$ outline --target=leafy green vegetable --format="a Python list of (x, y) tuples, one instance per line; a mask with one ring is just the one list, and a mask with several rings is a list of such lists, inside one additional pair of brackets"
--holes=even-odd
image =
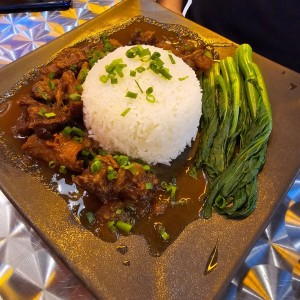
[(258, 195), (258, 182), (257, 177), (265, 162), (267, 145), (272, 128), (272, 114), (267, 92), (263, 77), (258, 67), (252, 60), (252, 50), (249, 45), (243, 44), (237, 48), (235, 58), (226, 58), (217, 63), (209, 73), (203, 77), (202, 82), (204, 91), (203, 100), (202, 140), (200, 143), (194, 166), (199, 170), (201, 166), (205, 169), (210, 181), (209, 189), (200, 215), (205, 218), (211, 218), (213, 208), (219, 213), (232, 218), (245, 217), (252, 213), (256, 206)]

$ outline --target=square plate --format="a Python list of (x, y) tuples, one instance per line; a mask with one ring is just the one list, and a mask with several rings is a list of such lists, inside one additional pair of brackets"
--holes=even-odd
[[(96, 237), (76, 222), (69, 210), (64, 199), (51, 191), (42, 183), (16, 166), (17, 150), (12, 148), (6, 136), (0, 130), (0, 187), (9, 199), (29, 223), (66, 264), (82, 281), (97, 298), (163, 299), (170, 298), (207, 299), (220, 297), (224, 289), (269, 221), (273, 213), (288, 189), (300, 165), (300, 141), (298, 131), (300, 127), (300, 88), (290, 89), (291, 85), (300, 86), (300, 75), (255, 54), (254, 59), (261, 68), (267, 84), (273, 113), (273, 131), (269, 144), (266, 164), (259, 177), (259, 198), (257, 210), (245, 220), (228, 220), (215, 214), (211, 220), (196, 220), (189, 225), (176, 240), (160, 257), (150, 256), (145, 240), (140, 236), (122, 237), (117, 243), (106, 243)], [(234, 43), (188, 20), (165, 9), (150, 0), (125, 0), (92, 20), (12, 63), (0, 70), (1, 83), (0, 94), (6, 94), (27, 73), (48, 61), (50, 57), (62, 49), (82, 40), (96, 32), (101, 32), (129, 22), (133, 17), (144, 16), (140, 24), (146, 28), (157, 22), (185, 27), (212, 43), (222, 56), (230, 55), (234, 48)], [(218, 267), (207, 275), (203, 274), (207, 260), (218, 239)], [(116, 251), (116, 245), (126, 244), (129, 250), (125, 256)], [(123, 260), (130, 260), (130, 266), (123, 266)], [(12, 112), (8, 110), (4, 117), (8, 119)]]

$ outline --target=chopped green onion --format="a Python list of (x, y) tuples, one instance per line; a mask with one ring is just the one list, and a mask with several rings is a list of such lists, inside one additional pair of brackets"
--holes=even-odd
[(74, 136), (72, 139), (77, 142), (80, 143), (82, 143), (83, 139), (82, 137)]
[(151, 169), (149, 165), (144, 165), (143, 168), (145, 171), (149, 171)]
[(63, 174), (67, 173), (66, 172), (66, 167), (63, 165), (62, 164), (59, 168), (59, 172)]
[(130, 75), (131, 77), (135, 77), (136, 75), (136, 71), (134, 70), (130, 70)]
[(115, 232), (117, 229), (115, 225), (115, 221), (108, 221), (107, 223), (107, 227), (113, 232)]
[(130, 92), (132, 91), (127, 91), (126, 95), (124, 96), (131, 98), (136, 99), (138, 95), (138, 93)]
[(107, 179), (111, 181), (112, 180), (116, 179), (118, 176), (118, 172), (116, 171), (111, 171), (113, 172), (109, 172), (107, 175)]
[(38, 113), (38, 115), (43, 116), (45, 115), (46, 111), (44, 108), (41, 108)]
[(44, 116), (48, 118), (52, 118), (56, 116), (57, 115), (53, 112), (48, 112), (50, 113), (45, 113)]
[(166, 68), (162, 68), (161, 67), (160, 72), (166, 79), (170, 80), (172, 77), (172, 76)]
[(165, 241), (167, 241), (169, 239), (169, 235), (166, 231), (164, 227), (160, 222), (156, 222), (155, 224), (154, 222), (154, 227), (158, 232), (164, 240)]
[(186, 80), (186, 79), (190, 77), (189, 76), (185, 76), (185, 77), (178, 78), (180, 82), (181, 81)]
[(97, 159), (96, 158), (90, 166), (90, 171), (94, 174), (98, 172), (101, 168), (101, 164), (102, 165), (100, 160)]
[(170, 60), (172, 64), (176, 64), (176, 63), (172, 55), (170, 54), (168, 54)]
[(56, 73), (55, 72), (52, 72), (48, 73), (48, 78), (50, 79), (54, 79), (56, 75)]
[(115, 169), (111, 166), (108, 166), (108, 168), (107, 168), (109, 172), (115, 171), (113, 170)]
[(151, 56), (151, 59), (154, 60), (157, 58), (158, 58), (162, 55), (160, 53), (155, 51)]
[(90, 151), (87, 149), (82, 149), (80, 153), (82, 154), (80, 155), (87, 156), (90, 154)]
[(161, 182), (162, 189), (163, 187), (169, 194), (170, 192), (170, 197), (173, 201), (175, 198), (175, 196), (177, 188), (174, 184), (170, 183), (168, 184), (165, 181)]
[(69, 136), (73, 134), (79, 136), (83, 136), (84, 134), (84, 132), (80, 129), (76, 127), (73, 127), (67, 126), (62, 130), (62, 134), (65, 136)]
[(52, 169), (56, 167), (56, 161), (55, 160), (51, 160), (51, 162), (50, 160), (48, 164), (49, 168), (51, 168)]
[(150, 94), (146, 95), (146, 100), (150, 103), (154, 103), (156, 99), (154, 95), (153, 94)]
[(53, 90), (55, 89), (55, 84), (51, 79), (48, 84), (50, 89)]
[(141, 49), (137, 46), (133, 47), (126, 51), (126, 56), (129, 58), (133, 58), (137, 56), (140, 50)]
[(153, 87), (149, 87), (148, 89), (147, 87), (146, 94), (149, 95), (147, 94), (152, 94), (153, 91)]
[(83, 89), (81, 84), (78, 84), (75, 86), (76, 90), (81, 91), (83, 90), (81, 89)]
[(122, 155), (117, 155), (113, 157), (117, 162), (120, 167), (122, 167), (128, 165), (129, 161), (129, 160), (128, 156)]
[(87, 220), (89, 223), (91, 225), (95, 224), (96, 220), (94, 213), (90, 212), (87, 212), (86, 215)]
[(117, 84), (118, 83), (118, 79), (116, 78), (111, 78), (111, 84)]
[(74, 64), (73, 64), (70, 66), (70, 70), (75, 71), (77, 68), (78, 67)]
[(145, 189), (149, 190), (152, 189), (153, 189), (153, 183), (152, 182), (149, 182), (145, 183)]
[(125, 117), (127, 114), (131, 109), (132, 108), (128, 108), (124, 110), (121, 114), (121, 116)]
[(81, 95), (74, 93), (75, 94), (70, 94), (69, 97), (70, 100), (73, 101), (80, 101), (81, 99)]
[(141, 87), (137, 81), (135, 80), (136, 83), (141, 93), (143, 93), (143, 91)]
[(135, 69), (138, 73), (141, 73), (145, 71), (146, 69), (142, 66), (140, 66)]
[(150, 52), (149, 48), (145, 48), (147, 49), (142, 49), (139, 54), (140, 57), (149, 56), (150, 57), (151, 56), (151, 52)]
[(82, 83), (85, 81), (85, 80), (88, 74), (89, 70), (90, 69), (82, 68), (79, 73), (77, 78), (81, 84)]
[(133, 226), (133, 225), (120, 220), (118, 220), (115, 224), (116, 228), (126, 233), (129, 233), (131, 230)]
[(108, 77), (105, 75), (101, 75), (100, 78), (99, 78), (102, 83), (106, 83), (108, 81)]
[(116, 214), (119, 215), (124, 211), (120, 208), (116, 210)]

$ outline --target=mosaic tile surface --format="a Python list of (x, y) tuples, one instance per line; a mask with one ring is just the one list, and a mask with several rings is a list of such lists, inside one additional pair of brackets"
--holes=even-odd
[[(47, 247), (36, 234), (23, 220), (0, 190), (0, 299), (49, 299), (93, 299), (93, 297)], [(300, 173), (271, 221), (242, 265), (226, 291), (223, 299), (300, 299)], [(0, 14), (0, 68), (101, 13), (113, 5), (117, 1), (109, 0), (90, 1), (75, 0), (71, 9), (65, 11), (29, 13)]]

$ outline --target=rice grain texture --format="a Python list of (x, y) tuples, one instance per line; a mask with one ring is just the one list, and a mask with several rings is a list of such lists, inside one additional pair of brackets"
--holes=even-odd
[[(195, 139), (201, 115), (201, 101), (202, 95), (200, 85), (195, 73), (183, 60), (172, 54), (175, 63), (171, 61), (168, 51), (150, 45), (141, 45), (144, 49), (148, 48), (152, 53), (157, 52), (161, 54), (160, 58), (164, 63), (163, 67), (168, 69), (172, 77), (169, 81), (163, 75), (154, 73), (149, 67), (149, 61), (142, 61), (140, 57), (128, 58), (124, 53), (133, 46), (120, 47), (97, 62), (89, 72), (83, 87), (82, 99), (83, 103), (84, 121), (91, 137), (97, 141), (103, 149), (114, 152), (120, 152), (134, 158), (139, 158), (150, 164), (162, 163), (167, 165), (180, 154)], [(127, 64), (122, 70), (124, 77), (116, 76), (118, 82), (112, 85), (109, 79), (105, 84), (99, 80), (101, 75), (107, 75), (105, 67), (111, 64), (113, 60), (122, 58), (122, 64)], [(154, 104), (147, 100), (146, 90), (150, 87), (154, 88), (152, 94), (155, 98)], [(137, 72), (135, 77), (131, 76), (129, 72), (141, 66), (146, 69), (141, 73)], [(126, 97), (127, 91), (138, 94), (136, 98)]]

